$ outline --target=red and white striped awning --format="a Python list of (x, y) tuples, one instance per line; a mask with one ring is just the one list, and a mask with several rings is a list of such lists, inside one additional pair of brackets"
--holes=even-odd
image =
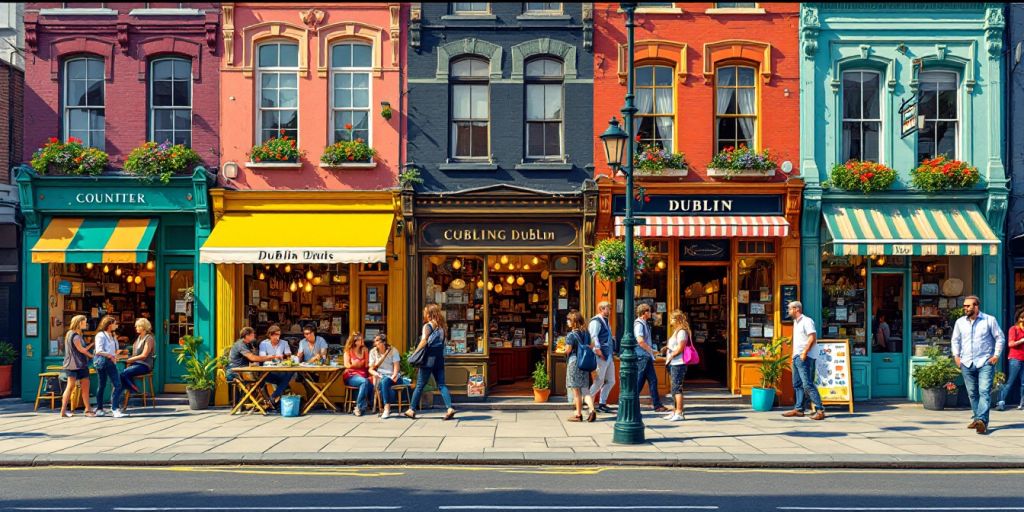
[[(788, 237), (790, 225), (784, 216), (644, 216), (647, 224), (635, 227), (635, 236), (651, 238), (671, 237), (684, 238), (754, 237)], [(617, 236), (623, 235), (625, 230), (622, 224), (624, 217), (618, 216), (615, 219), (615, 232)]]

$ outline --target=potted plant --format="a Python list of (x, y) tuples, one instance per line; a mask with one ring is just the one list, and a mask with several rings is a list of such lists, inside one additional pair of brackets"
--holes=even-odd
[(1001, 392), (1006, 383), (1006, 375), (1001, 371), (995, 371), (990, 391), (990, 403), (994, 404), (998, 403)]
[(708, 166), (707, 172), (709, 177), (720, 177), (728, 179), (736, 177), (767, 177), (774, 176), (778, 165), (775, 157), (768, 148), (760, 152), (748, 147), (744, 144), (740, 144), (738, 148), (728, 146), (714, 156)]
[(681, 177), (688, 175), (688, 167), (684, 153), (673, 153), (654, 144), (641, 144), (633, 157), (633, 166), (639, 176), (664, 176)]
[(418, 169), (414, 167), (407, 167), (398, 174), (397, 181), (400, 188), (411, 187), (417, 184), (423, 184), (424, 182)]
[(849, 191), (860, 191), (866, 194), (872, 192), (889, 189), (895, 181), (897, 176), (896, 171), (882, 164), (868, 161), (851, 160), (844, 163), (837, 163), (832, 168), (828, 184), (837, 188)]
[(946, 390), (946, 396), (945, 407), (950, 408), (958, 406), (958, 386), (953, 382), (947, 382), (944, 386)]
[(12, 392), (12, 370), (17, 358), (17, 352), (15, 348), (11, 343), (4, 341), (0, 341), (0, 397), (4, 397), (9, 396)]
[(320, 159), (320, 167), (331, 168), (374, 168), (376, 164), (373, 159), (377, 152), (361, 138), (352, 138), (353, 129), (351, 124), (346, 124), (345, 128), (349, 134), (349, 139), (338, 141), (326, 147)]
[[(587, 262), (587, 266), (589, 273), (607, 281), (615, 281), (625, 278), (626, 263), (625, 242), (620, 239), (606, 239), (599, 242), (592, 252)], [(648, 257), (648, 249), (640, 240), (635, 238), (633, 251), (634, 269), (636, 273), (642, 272), (645, 268)]]
[(182, 378), (185, 382), (190, 409), (195, 410), (206, 409), (209, 405), (212, 391), (215, 386), (216, 369), (225, 363), (224, 357), (214, 357), (208, 354), (202, 353), (202, 338), (187, 335), (179, 338), (179, 347), (174, 349), (178, 364), (183, 365), (185, 370)]
[(249, 154), (250, 161), (246, 166), (254, 168), (301, 168), (300, 158), (305, 154), (296, 147), (296, 141), (285, 134), (285, 130), (280, 130), (279, 137), (273, 137), (253, 147)]
[(109, 157), (104, 151), (83, 145), (81, 140), (75, 137), (69, 137), (67, 141), (62, 143), (56, 137), (51, 137), (45, 145), (34, 153), (30, 163), (33, 168), (41, 174), (60, 174), (80, 176), (93, 176), (101, 174), (106, 168), (109, 162)]
[(133, 149), (125, 162), (124, 170), (147, 181), (153, 181), (157, 180), (164, 184), (170, 183), (171, 176), (188, 172), (201, 161), (197, 152), (190, 148), (180, 144), (146, 142), (141, 146)]
[(938, 346), (932, 345), (926, 349), (925, 354), (929, 359), (929, 363), (915, 368), (913, 374), (913, 379), (916, 385), (922, 389), (922, 399), (925, 410), (944, 410), (947, 391), (946, 384), (957, 377), (960, 373), (952, 358), (944, 354)]
[(752, 388), (751, 400), (753, 409), (762, 412), (769, 411), (773, 408), (778, 386), (784, 370), (789, 366), (790, 358), (784, 351), (784, 347), (790, 344), (790, 337), (779, 337), (764, 346), (758, 353), (761, 359), (759, 364), (760, 380), (760, 385)]
[(959, 160), (947, 159), (943, 154), (934, 158), (922, 161), (920, 165), (911, 172), (911, 184), (916, 188), (931, 193), (943, 190), (971, 188), (980, 181), (980, 174), (977, 168)]
[(534, 401), (537, 403), (543, 403), (548, 401), (550, 394), (550, 382), (546, 365), (544, 361), (538, 361), (532, 374), (533, 381)]

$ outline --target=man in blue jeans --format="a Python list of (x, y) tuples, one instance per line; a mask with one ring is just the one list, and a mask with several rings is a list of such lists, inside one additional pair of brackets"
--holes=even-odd
[(636, 308), (637, 317), (634, 322), (634, 336), (636, 340), (636, 351), (638, 366), (638, 376), (637, 393), (640, 394), (646, 381), (648, 385), (653, 407), (655, 412), (665, 412), (669, 410), (662, 404), (659, 394), (657, 377), (654, 360), (657, 352), (651, 339), (651, 332), (648, 322), (651, 316), (651, 309), (649, 304), (643, 303)]
[(802, 302), (794, 301), (788, 304), (789, 315), (793, 320), (793, 386), (795, 394), (795, 402), (794, 409), (783, 414), (786, 417), (801, 417), (805, 416), (804, 407), (804, 398), (806, 394), (817, 411), (809, 417), (814, 420), (823, 420), (825, 416), (821, 398), (814, 381), (814, 371), (820, 350), (816, 343), (816, 328), (813, 320), (802, 314)]
[(964, 316), (955, 321), (951, 342), (951, 350), (956, 364), (961, 370), (969, 397), (973, 414), (972, 421), (967, 428), (974, 428), (978, 434), (987, 434), (990, 406), (990, 394), (996, 363), (997, 365), (1006, 340), (995, 318), (980, 312), (980, 299), (973, 295), (965, 298), (963, 306)]

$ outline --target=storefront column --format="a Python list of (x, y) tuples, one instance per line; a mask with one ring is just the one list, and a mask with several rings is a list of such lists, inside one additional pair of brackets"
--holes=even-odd
[[(22, 286), (23, 307), (19, 313), (20, 317), (18, 323), (21, 327), (21, 335), (25, 334), (24, 321), (26, 308), (36, 308), (40, 319), (49, 317), (42, 285), (47, 282), (44, 265), (32, 262), (31, 249), (38, 241), (41, 231), (37, 218), (33, 215), (30, 223), (26, 222), (21, 250)], [(24, 344), (21, 351), (22, 360), (21, 383), (20, 387), (22, 400), (29, 401), (34, 400), (38, 386), (38, 375), (43, 369), (43, 362), (48, 352), (48, 341), (43, 338), (45, 329), (40, 329), (35, 337), (23, 336)]]
[[(1004, 308), (1004, 295), (1003, 254), (993, 256), (986, 255), (980, 258), (980, 281), (975, 287), (981, 302), (981, 311), (996, 317), (1000, 321), (1008, 316), (1003, 314)], [(1001, 321), (1000, 326), (1006, 330), (1010, 325), (1003, 325)]]
[[(231, 347), (237, 334), (235, 318), (239, 315), (236, 309), (236, 303), (238, 299), (235, 286), (237, 265), (216, 265), (215, 277), (216, 289), (213, 295), (216, 297), (215, 316), (219, 321), (214, 322), (215, 326), (216, 353), (220, 354)], [(215, 405), (225, 405), (229, 403), (228, 386), (218, 382), (215, 397)]]

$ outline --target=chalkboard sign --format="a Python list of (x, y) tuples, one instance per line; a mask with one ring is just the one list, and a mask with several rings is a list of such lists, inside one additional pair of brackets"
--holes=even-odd
[(789, 315), (788, 306), (790, 302), (798, 300), (797, 294), (798, 294), (798, 285), (781, 285), (780, 287), (782, 314), (782, 322), (789, 323), (793, 321), (792, 317)]
[(823, 404), (848, 404), (850, 413), (854, 411), (851, 372), (851, 355), (848, 339), (819, 339), (816, 343), (820, 351), (816, 364), (815, 384), (821, 396)]

